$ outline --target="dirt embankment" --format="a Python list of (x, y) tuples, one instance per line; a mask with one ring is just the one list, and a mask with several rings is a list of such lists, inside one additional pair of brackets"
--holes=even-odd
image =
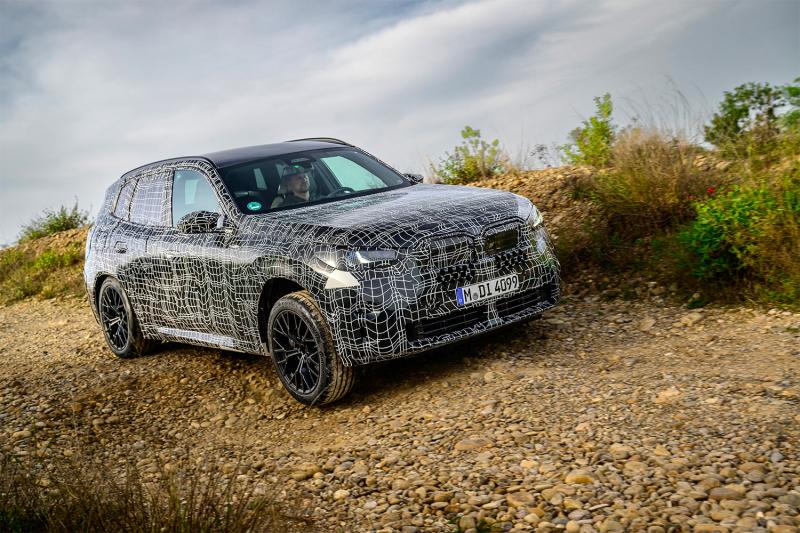
[(579, 181), (588, 179), (592, 174), (591, 170), (581, 167), (560, 167), (540, 170), (522, 172), (481, 181), (475, 184), (484, 187), (508, 191), (530, 198), (544, 215), (548, 228), (556, 239), (566, 233), (575, 233), (580, 229), (592, 224), (596, 217), (596, 210), (589, 202), (576, 197), (574, 192)]

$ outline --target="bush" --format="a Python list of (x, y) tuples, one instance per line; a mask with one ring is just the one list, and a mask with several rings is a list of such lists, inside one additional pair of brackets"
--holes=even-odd
[(574, 199), (590, 200), (592, 216), (578, 226), (562, 223), (556, 244), (565, 272), (579, 268), (599, 269), (615, 280), (647, 279), (700, 295), (693, 303), (715, 299), (732, 301), (753, 300), (769, 304), (800, 306), (800, 111), (800, 78), (782, 87), (749, 82), (726, 93), (718, 110), (704, 130), (706, 140), (716, 145), (713, 150), (698, 144), (690, 108), (682, 94), (666, 107), (667, 115), (645, 102), (629, 126), (619, 129), (611, 122), (613, 107), (609, 94), (595, 99), (596, 113), (571, 134), (573, 143), (561, 148), (568, 162), (595, 168), (570, 182)]
[(69, 209), (63, 206), (56, 210), (46, 209), (42, 215), (36, 217), (23, 227), (19, 238), (19, 242), (24, 242), (36, 239), (59, 232), (78, 228), (87, 224), (89, 220), (88, 211), (79, 210), (77, 202)]
[(730, 192), (708, 201), (696, 204), (697, 218), (681, 235), (681, 240), (692, 252), (696, 257), (696, 264), (692, 273), (701, 279), (728, 278), (738, 277), (746, 269), (754, 267), (755, 254), (764, 235), (764, 227), (769, 224), (763, 219), (773, 216), (777, 209), (777, 202), (769, 190), (763, 187), (755, 188), (742, 188), (736, 185)]
[(800, 133), (800, 77), (794, 83), (781, 86), (773, 86), (768, 83), (746, 83), (726, 92), (717, 112), (712, 117), (710, 123), (704, 129), (706, 141), (716, 146), (725, 156), (736, 159), (746, 159), (751, 164), (765, 158), (772, 163), (784, 155), (781, 134), (791, 132)]
[(796, 303), (800, 295), (800, 265), (797, 259), (800, 255), (800, 166), (796, 164), (776, 177), (762, 177), (747, 184), (734, 187), (726, 193), (696, 205), (697, 217), (680, 235), (681, 242), (687, 247), (693, 258), (692, 274), (703, 280), (713, 280), (718, 283), (736, 283), (749, 285), (755, 297), (785, 303)]
[(594, 99), (596, 107), (595, 115), (583, 121), (583, 125), (573, 131), (570, 135), (573, 142), (562, 147), (567, 162), (574, 165), (586, 165), (601, 168), (608, 166), (611, 158), (611, 149), (615, 135), (615, 127), (612, 123), (613, 106), (610, 94), (607, 93)]
[(463, 140), (461, 145), (455, 147), (452, 153), (447, 152), (438, 165), (432, 167), (432, 172), (446, 183), (453, 184), (467, 184), (504, 173), (510, 169), (509, 158), (500, 147), (498, 139), (488, 142), (481, 138), (480, 130), (467, 126), (460, 132)]

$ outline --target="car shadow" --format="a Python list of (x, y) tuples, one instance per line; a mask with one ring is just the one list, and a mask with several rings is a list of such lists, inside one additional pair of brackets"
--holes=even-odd
[(339, 403), (354, 406), (368, 403), (387, 391), (399, 395), (413, 389), (422, 381), (435, 382), (443, 382), (453, 379), (465, 371), (465, 359), (470, 360), (469, 372), (478, 372), (487, 370), (487, 366), (496, 356), (497, 349), (506, 348), (514, 344), (518, 345), (528, 340), (540, 339), (546, 336), (543, 325), (539, 321), (509, 326), (411, 356), (359, 367), (359, 374), (352, 394)]

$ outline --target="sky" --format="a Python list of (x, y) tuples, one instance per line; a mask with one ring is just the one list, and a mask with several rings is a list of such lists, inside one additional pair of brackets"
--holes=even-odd
[[(498, 138), (512, 156), (521, 161), (535, 144), (565, 143), (568, 133), (593, 111), (593, 97), (609, 92), (615, 102), (618, 123), (649, 108), (666, 121), (697, 126), (712, 112), (725, 91), (750, 80), (784, 84), (800, 76), (800, 0), (673, 0), (668, 2), (608, 0), (495, 0), (249, 1), (156, 1), (0, 0), (0, 244), (15, 241), (21, 226), (43, 210), (75, 203), (95, 213), (108, 186), (128, 169), (159, 159), (313, 136), (332, 136), (360, 146), (403, 171), (422, 172), (460, 141), (459, 131), (466, 125), (480, 129), (485, 138)], [(681, 93), (692, 111), (684, 114), (673, 109)]]

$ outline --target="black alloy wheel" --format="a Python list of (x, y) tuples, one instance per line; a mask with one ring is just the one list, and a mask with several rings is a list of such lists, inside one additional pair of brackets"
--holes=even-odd
[(290, 391), (303, 395), (311, 393), (317, 386), (322, 376), (321, 351), (312, 333), (311, 329), (301, 316), (290, 310), (284, 310), (277, 314), (274, 320), (272, 330), (272, 338), (274, 350), (274, 359), (279, 372), (286, 378), (286, 384)]
[(294, 398), (307, 405), (324, 405), (335, 401), (347, 394), (354, 384), (355, 369), (351, 366), (345, 366), (337, 352), (327, 321), (311, 295), (306, 290), (285, 295), (274, 304), (269, 315), (267, 326), (269, 350), (277, 373), (283, 385)]
[(121, 294), (117, 288), (112, 286), (107, 288), (102, 292), (100, 304), (100, 311), (102, 323), (108, 341), (113, 350), (118, 351), (124, 350), (128, 343), (129, 339), (129, 317)]
[(125, 358), (131, 358), (146, 354), (153, 348), (155, 342), (144, 338), (135, 313), (123, 288), (116, 279), (109, 277), (104, 280), (98, 293), (97, 306), (99, 317), (107, 344), (118, 357)]

